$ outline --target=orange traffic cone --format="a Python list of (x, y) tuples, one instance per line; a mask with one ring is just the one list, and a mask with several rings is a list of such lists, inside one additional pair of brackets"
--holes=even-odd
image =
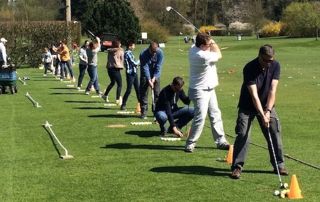
[(301, 190), (298, 183), (296, 175), (294, 175), (296, 174), (292, 175), (290, 185), (290, 192), (288, 194), (288, 198), (291, 199), (300, 199), (304, 197), (301, 194)]
[(137, 113), (141, 113), (141, 109), (139, 101), (136, 106), (136, 108), (135, 112)]
[(228, 153), (225, 160), (228, 164), (232, 164), (233, 158), (233, 153), (234, 145), (230, 145), (229, 148)]

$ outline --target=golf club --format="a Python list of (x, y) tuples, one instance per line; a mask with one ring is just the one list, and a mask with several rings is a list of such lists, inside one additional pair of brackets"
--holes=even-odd
[(85, 28), (83, 29), (86, 31), (88, 35), (94, 38), (96, 38), (96, 36), (89, 30)]
[(201, 31), (193, 24), (181, 14), (176, 10), (170, 6), (167, 6), (166, 9), (166, 11), (170, 12), (172, 10), (175, 12), (182, 18), (187, 22), (193, 26), (199, 33)]
[(154, 94), (154, 90), (152, 87), (151, 91), (152, 105), (152, 112), (155, 112), (155, 99)]
[(276, 169), (280, 184), (280, 188), (285, 188), (283, 181), (282, 181), (279, 169), (278, 164), (276, 157), (274, 148), (273, 143), (270, 132), (269, 126), (268, 125), (267, 130), (269, 139), (273, 155), (274, 161), (275, 161)]

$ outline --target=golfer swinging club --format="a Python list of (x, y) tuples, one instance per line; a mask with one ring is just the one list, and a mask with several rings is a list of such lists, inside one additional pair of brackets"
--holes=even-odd
[[(259, 124), (264, 136), (267, 141), (271, 164), (272, 164), (274, 173), (277, 173), (277, 165), (279, 170), (279, 175), (289, 175), (285, 168), (282, 142), (280, 132), (280, 123), (275, 108), (276, 93), (279, 77), (280, 79), (280, 64), (274, 60), (274, 50), (271, 45), (262, 45), (260, 48), (258, 57), (253, 60), (246, 65), (243, 70), (243, 75), (244, 79), (241, 90), (238, 106), (238, 116), (235, 129), (237, 136), (234, 145), (233, 162), (231, 168), (232, 171), (231, 178), (235, 179), (239, 179), (243, 168), (249, 144), (251, 124), (255, 117), (257, 117)], [(270, 134), (274, 148), (272, 146), (269, 137)], [(276, 162), (273, 156), (273, 149), (276, 157)]]

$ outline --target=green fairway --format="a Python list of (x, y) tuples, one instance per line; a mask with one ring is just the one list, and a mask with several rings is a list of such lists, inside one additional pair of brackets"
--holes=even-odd
[[(272, 194), (279, 186), (278, 176), (273, 174), (267, 149), (251, 145), (241, 179), (233, 180), (229, 178), (230, 165), (217, 159), (224, 159), (228, 152), (215, 149), (208, 121), (205, 127), (194, 153), (187, 153), (183, 151), (185, 141), (160, 141), (158, 124), (135, 126), (129, 122), (141, 121), (136, 114), (122, 115), (117, 113), (120, 107), (105, 107), (102, 99), (89, 96), (56, 79), (51, 74), (43, 78), (43, 70), (32, 68), (17, 69), (19, 77), (28, 76), (27, 86), (17, 81), (19, 92), (15, 95), (8, 94), (0, 95), (1, 128), (0, 133), (0, 202), (21, 201), (160, 201), (276, 201), (280, 199)], [(218, 37), (214, 40), (222, 47), (222, 60), (217, 64), (220, 84), (216, 90), (227, 136), (230, 143), (234, 142), (234, 130), (237, 113), (237, 106), (242, 78), (242, 69), (245, 64), (257, 56), (259, 46), (268, 43), (276, 49), (276, 59), (281, 63), (281, 73), (276, 104), (282, 127), (284, 153), (320, 167), (319, 133), (320, 95), (320, 42), (312, 38), (304, 39), (259, 39), (243, 37), (241, 41), (237, 41), (235, 37)], [(174, 76), (182, 76), (186, 82), (185, 91), (189, 84), (188, 50), (191, 44), (184, 44), (182, 37), (171, 37), (164, 50), (165, 58), (161, 80), (161, 88), (170, 83)], [(292, 160), (286, 158), (286, 166), (290, 175), (281, 179), (290, 184), (291, 174), (296, 174), (304, 197), (303, 201), (319, 201), (320, 189), (318, 183), (320, 171)], [(52, 129), (74, 158), (70, 160), (61, 160), (58, 154), (64, 154), (63, 150), (50, 136), (43, 126), (46, 121), (53, 125)], [(101, 90), (104, 90), (109, 82), (106, 69), (106, 53), (99, 53), (99, 81)], [(266, 143), (256, 121), (252, 129), (251, 142), (265, 147)], [(134, 112), (136, 104), (135, 92), (132, 90), (126, 109)], [(25, 96), (27, 92), (43, 107), (35, 108), (31, 101)], [(148, 45), (138, 45), (134, 53), (137, 59), (141, 50)], [(109, 98), (111, 102), (115, 102), (116, 85), (111, 91)], [(123, 89), (122, 96), (126, 90), (125, 74), (122, 70)], [(107, 127), (115, 124), (124, 124), (123, 128)], [(87, 86), (88, 76), (86, 73), (83, 86)], [(149, 106), (148, 121), (153, 120)], [(78, 76), (78, 65), (73, 68)]]

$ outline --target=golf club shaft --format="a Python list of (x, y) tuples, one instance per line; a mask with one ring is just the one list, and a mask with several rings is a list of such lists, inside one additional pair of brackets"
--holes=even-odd
[(280, 185), (281, 188), (283, 185), (279, 169), (277, 159), (276, 157), (274, 148), (272, 138), (271, 136), (269, 127), (267, 127), (267, 130), (268, 134), (271, 147), (273, 155), (274, 160), (275, 162), (277, 173), (279, 179)]
[(152, 110), (154, 113), (155, 109), (155, 103), (154, 92), (154, 88), (151, 88), (151, 92), (152, 102)]
[(181, 14), (176, 10), (171, 7), (171, 11), (172, 10), (175, 12), (182, 18), (187, 22), (193, 26), (199, 33), (201, 31), (193, 24)]

